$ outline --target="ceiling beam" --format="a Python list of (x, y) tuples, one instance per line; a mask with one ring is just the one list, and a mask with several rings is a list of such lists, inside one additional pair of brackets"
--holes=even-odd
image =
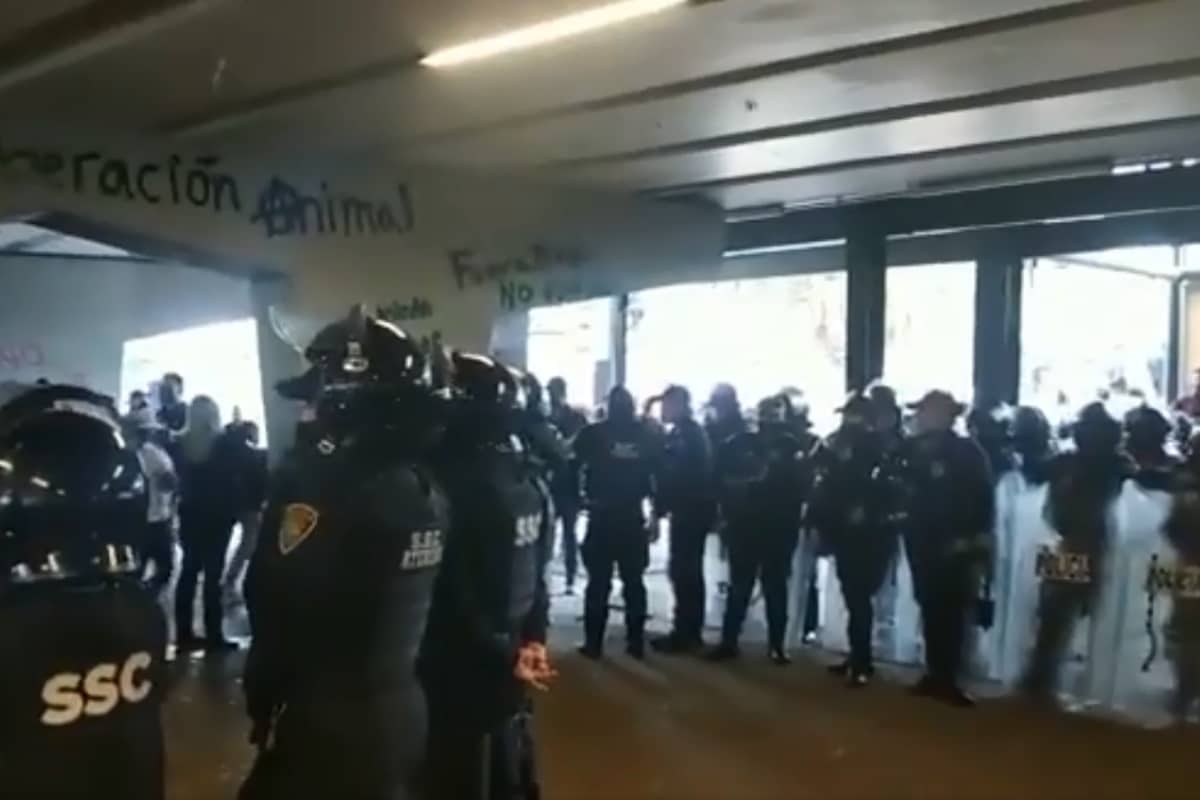
[(0, 45), (0, 91), (7, 90), (158, 32), (228, 0), (95, 0), (87, 4), (45, 21), (22, 33), (19, 37)]
[[(395, 140), (404, 144), (453, 139), (561, 118), (581, 113), (614, 109), (725, 86), (733, 86), (772, 76), (822, 68), (839, 63), (930, 47), (1035, 26), (1057, 23), (1086, 16), (1158, 3), (1164, 0), (1078, 0), (1032, 10), (801, 55), (794, 57), (611, 95), (565, 103), (553, 107), (484, 122)], [(291, 105), (317, 101), (328, 93), (349, 89), (358, 84), (391, 78), (415, 68), (422, 55), (418, 53), (405, 53), (340, 74), (263, 94), (206, 114), (165, 121), (159, 128), (164, 133), (183, 136), (207, 135), (247, 124)]]
[(950, 230), (1019, 225), (1053, 220), (1200, 209), (1200, 174), (1195, 166), (1139, 175), (1090, 177), (905, 198), (796, 211), (773, 217), (728, 224), (727, 249), (737, 251), (846, 238), (864, 216), (890, 235), (939, 230)]

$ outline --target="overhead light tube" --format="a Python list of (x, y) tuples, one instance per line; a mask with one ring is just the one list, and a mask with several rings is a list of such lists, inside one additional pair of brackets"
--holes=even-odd
[(690, 0), (624, 0), (617, 2), (454, 46), (433, 52), (419, 62), (424, 66), (440, 68), (453, 66), (552, 43), (570, 37), (587, 33), (687, 4)]

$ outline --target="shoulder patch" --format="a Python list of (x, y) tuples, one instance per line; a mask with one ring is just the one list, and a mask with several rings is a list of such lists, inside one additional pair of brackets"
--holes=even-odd
[(310, 505), (299, 503), (285, 505), (283, 512), (280, 527), (278, 533), (278, 547), (281, 554), (286, 556), (302, 544), (315, 530), (320, 516), (318, 511)]

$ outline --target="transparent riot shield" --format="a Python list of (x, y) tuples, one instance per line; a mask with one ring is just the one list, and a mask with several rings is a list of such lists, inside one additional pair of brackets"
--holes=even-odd
[(1036, 570), (1039, 552), (1057, 546), (1058, 536), (1046, 521), (1044, 511), (1048, 490), (1046, 485), (1030, 485), (1019, 472), (1010, 472), (1004, 476), (997, 488), (997, 514), (996, 547), (992, 592), (996, 610), (993, 628), (986, 633), (985, 648), (988, 677), (1010, 687), (1018, 683), (1030, 659), (1036, 632), (1039, 590), (1039, 579)]
[(1163, 534), (1163, 526), (1171, 507), (1171, 497), (1167, 492), (1146, 490), (1129, 480), (1117, 501), (1115, 533), (1092, 627), (1085, 684), (1085, 702), (1096, 711), (1151, 725), (1167, 723), (1168, 700), (1174, 684), (1173, 669), (1165, 656), (1166, 624), (1173, 616), (1174, 596), (1168, 589), (1179, 559)]
[[(793, 568), (789, 583), (789, 593), (788, 606), (790, 610), (786, 640), (794, 647), (802, 643), (810, 598), (809, 588), (811, 583), (818, 575), (818, 534), (807, 528), (801, 528), (799, 542), (793, 557)], [(821, 618), (819, 613), (824, 586), (818, 581), (817, 601), (818, 605), (818, 625)]]

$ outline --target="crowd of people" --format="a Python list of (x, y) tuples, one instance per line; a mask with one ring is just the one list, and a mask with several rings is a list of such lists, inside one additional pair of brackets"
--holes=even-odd
[[(227, 609), (240, 600), (242, 579), (257, 542), (261, 516), (266, 499), (268, 473), (266, 451), (259, 446), (260, 433), (256, 422), (243, 420), (235, 407), (231, 422), (223, 425), (219, 406), (212, 397), (201, 393), (185, 403), (183, 377), (170, 371), (149, 391), (135, 390), (129, 394), (127, 411), (120, 421), (126, 441), (135, 449), (148, 483), (147, 529), (144, 548), (145, 581), (156, 596), (165, 597), (172, 587), (177, 559), (181, 564), (174, 586), (175, 644), (179, 651), (203, 650), (213, 654), (238, 648), (225, 635), (223, 627)], [(203, 636), (197, 634), (194, 621), (197, 585), (203, 581)], [(236, 528), (241, 537), (231, 556), (228, 551)]]
[[(582, 413), (567, 405), (562, 380), (552, 379), (547, 421), (557, 427), (573, 452), (548, 471), (562, 530), (568, 591), (574, 582), (575, 517), (582, 506), (589, 514), (583, 552), (587, 575), (584, 656), (601, 657), (613, 568), (621, 572), (629, 654), (644, 657), (646, 551), (664, 519), (670, 521), (669, 575), (676, 600), (672, 630), (652, 645), (664, 653), (700, 653), (706, 591), (702, 570), (705, 538), (717, 532), (728, 561), (728, 585), (721, 636), (706, 652), (716, 662), (738, 657), (740, 632), (755, 582), (761, 583), (771, 660), (785, 665), (789, 574), (800, 542), (834, 562), (849, 656), (829, 669), (853, 687), (867, 686), (874, 674), (874, 611), (884, 580), (902, 567), (909, 572), (925, 671), (913, 691), (967, 708), (975, 703), (962, 686), (974, 629), (986, 630), (1003, 649), (987, 676), (1014, 683), (1038, 701), (1054, 702), (1076, 623), (1087, 616), (1095, 630), (1105, 595), (1126, 595), (1113, 576), (1131, 574), (1139, 597), (1153, 584), (1173, 596), (1173, 611), (1165, 627), (1177, 685), (1171, 713), (1182, 721), (1193, 711), (1200, 677), (1191, 655), (1200, 645), (1200, 628), (1188, 625), (1196, 592), (1183, 591), (1200, 560), (1200, 519), (1196, 512), (1200, 462), (1191, 435), (1191, 397), (1178, 403), (1171, 418), (1142, 401), (1114, 416), (1105, 391), (1057, 431), (1036, 407), (979, 406), (969, 409), (944, 391), (933, 390), (906, 408), (882, 382), (851, 393), (839, 411), (842, 423), (824, 437), (814, 434), (802, 393), (790, 388), (762, 400), (748, 421), (732, 386), (718, 385), (698, 420), (686, 389), (677, 385), (648, 400), (639, 416), (626, 389), (614, 388), (598, 422), (585, 427)], [(1150, 494), (1151, 512), (1143, 525), (1155, 538), (1157, 578), (1122, 547), (1115, 505), (1126, 486)], [(1039, 598), (1022, 620), (1015, 597), (1028, 592)], [(1104, 643), (1086, 658), (1113, 660)], [(1017, 493), (1038, 519), (1017, 513)], [(1037, 554), (1017, 564), (1019, 552)]]
[[(1045, 489), (1044, 517), (1055, 537), (1036, 549), (1037, 621), (1020, 680), (1030, 697), (1050, 699), (1076, 618), (1094, 612), (1120, 553), (1110, 531), (1111, 502), (1131, 482), (1170, 499), (1160, 525), (1173, 560), (1151, 560), (1148, 582), (1175, 595), (1169, 628), (1181, 719), (1200, 691), (1200, 449), (1176, 435), (1166, 416), (1142, 405), (1117, 421), (1099, 401), (1083, 408), (1062, 443), (1037, 409), (967, 408), (945, 391), (933, 390), (905, 408), (883, 383), (852, 392), (839, 410), (841, 425), (823, 437), (812, 430), (802, 392), (788, 388), (760, 401), (748, 420), (732, 387), (720, 385), (701, 414), (685, 386), (673, 385), (641, 406), (619, 385), (593, 422), (567, 402), (567, 386), (557, 377), (546, 385), (487, 356), (425, 348), (399, 329), (358, 309), (319, 332), (307, 349), (308, 370), (276, 386), (280, 395), (302, 407), (294, 443), (269, 481), (253, 425), (238, 420), (223, 428), (215, 402), (199, 395), (184, 407), (182, 378), (169, 374), (151, 394), (135, 394), (122, 418), (109, 399), (77, 386), (34, 386), (0, 407), (0, 662), (9, 672), (1, 682), (0, 783), (17, 796), (162, 800), (164, 744), (160, 719), (167, 637), (160, 596), (170, 583), (176, 526), (183, 555), (174, 604), (178, 647), (224, 652), (222, 587), (235, 584), (248, 558), (245, 597), (252, 635), (242, 680), (255, 759), (240, 798), (537, 798), (531, 696), (558, 676), (546, 646), (550, 599), (545, 573), (559, 529), (568, 589), (585, 569), (583, 657), (604, 658), (614, 572), (623, 583), (626, 653), (735, 659), (755, 583), (762, 585), (770, 660), (787, 665), (788, 588), (797, 547), (804, 541), (833, 559), (846, 615), (848, 656), (829, 670), (849, 687), (864, 688), (874, 677), (873, 602), (889, 571), (905, 563), (919, 608), (925, 672), (913, 691), (964, 708), (974, 703), (962, 684), (968, 630), (998, 624), (993, 592), (1010, 546), (997, 513), (998, 486), (1011, 477)], [(670, 632), (646, 641), (649, 548), (666, 528), (674, 605)], [(730, 569), (720, 639), (706, 643), (704, 550), (716, 531)], [(195, 589), (204, 580), (204, 637), (193, 627)], [(242, 551), (225, 564), (233, 526), (242, 525)], [(574, 541), (579, 515), (586, 514), (586, 536)]]

